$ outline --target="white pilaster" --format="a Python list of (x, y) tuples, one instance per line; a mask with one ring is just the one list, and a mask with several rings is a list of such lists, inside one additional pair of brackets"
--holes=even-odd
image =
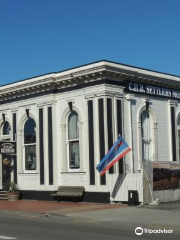
[(133, 140), (134, 142), (133, 135), (133, 126), (132, 121), (133, 123), (132, 105), (132, 100), (134, 99), (134, 95), (130, 94), (129, 93), (126, 97), (126, 101), (124, 101), (128, 106), (126, 107), (128, 107), (127, 111), (129, 112), (127, 113), (128, 119), (128, 123), (127, 121), (126, 126), (128, 130), (128, 134), (125, 135), (125, 139), (127, 143), (128, 143), (132, 150), (129, 154), (125, 156), (126, 162), (126, 166), (128, 166), (129, 167), (125, 169), (129, 172), (134, 172), (134, 151)]
[[(99, 124), (98, 107), (98, 100), (96, 97), (94, 100), (94, 106), (93, 110), (94, 114), (93, 113), (94, 119), (93, 118), (94, 122), (94, 148), (95, 162), (94, 160), (95, 166), (100, 162), (100, 154), (99, 137)], [(95, 170), (95, 173), (96, 185), (99, 189), (100, 186), (100, 176), (98, 172), (98, 171)]]

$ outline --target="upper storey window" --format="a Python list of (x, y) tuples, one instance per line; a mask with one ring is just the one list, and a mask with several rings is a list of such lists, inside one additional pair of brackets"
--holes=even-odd
[(9, 135), (11, 130), (11, 128), (9, 122), (6, 121), (3, 126), (2, 131), (2, 135)]

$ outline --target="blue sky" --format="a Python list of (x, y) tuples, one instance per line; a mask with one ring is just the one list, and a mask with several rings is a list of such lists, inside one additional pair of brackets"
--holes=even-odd
[(77, 0), (31, 0), (27, 1), (23, 0), (0, 0), (0, 85), (43, 74), (63, 70), (103, 59), (172, 74), (180, 76), (180, 0), (153, 0), (149, 1), (145, 0)]

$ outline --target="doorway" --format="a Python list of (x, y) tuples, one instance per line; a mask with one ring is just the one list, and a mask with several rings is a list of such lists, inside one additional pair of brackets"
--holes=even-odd
[(11, 180), (11, 168), (10, 166), (11, 162), (9, 158), (10, 157), (4, 154), (2, 154), (2, 188), (3, 190), (7, 190), (7, 188)]
[[(1, 189), (6, 190), (9, 183), (10, 183), (11, 179), (11, 156), (6, 154), (0, 154), (0, 188), (3, 188)], [(0, 140), (3, 141), (11, 141), (12, 138), (11, 133), (11, 127), (9, 121), (6, 120), (4, 115), (4, 118), (2, 124), (1, 122), (0, 136)], [(7, 161), (8, 159), (9, 161), (9, 162)]]

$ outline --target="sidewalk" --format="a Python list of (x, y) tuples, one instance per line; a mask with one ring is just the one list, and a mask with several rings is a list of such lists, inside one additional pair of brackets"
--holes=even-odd
[(54, 202), (40, 201), (35, 201), (21, 200), (13, 202), (7, 201), (0, 201), (0, 211), (7, 211), (36, 213), (47, 214), (50, 216), (56, 215), (59, 216), (64, 216), (76, 219), (88, 221), (101, 222), (107, 222), (123, 224), (129, 223), (133, 224), (137, 226), (147, 225), (149, 226), (172, 227), (180, 230), (180, 201), (160, 204), (159, 206), (148, 207), (144, 207), (137, 206), (129, 207), (124, 204), (108, 204), (86, 203)]
[(1, 200), (0, 203), (0, 210), (15, 211), (42, 213), (61, 215), (65, 215), (71, 213), (77, 213), (91, 211), (109, 210), (112, 209), (119, 209), (127, 207), (127, 205), (104, 204), (90, 203), (86, 203), (82, 202), (78, 203), (66, 202), (60, 202), (40, 201), (21, 200), (19, 201), (11, 201)]

